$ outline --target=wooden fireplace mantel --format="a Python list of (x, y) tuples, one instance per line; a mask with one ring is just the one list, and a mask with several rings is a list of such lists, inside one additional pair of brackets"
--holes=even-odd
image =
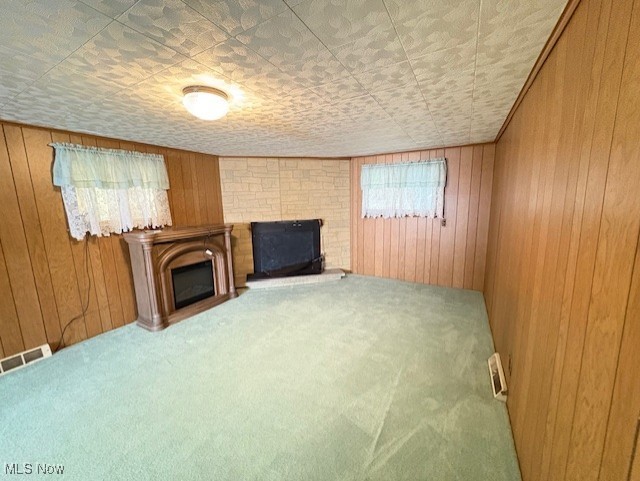
[[(185, 318), (208, 309), (238, 295), (234, 283), (230, 234), (233, 228), (232, 224), (222, 224), (194, 227), (168, 228), (160, 230), (149, 230), (126, 233), (124, 237), (129, 246), (138, 312), (137, 324), (149, 330), (157, 331)], [(214, 295), (179, 309), (175, 307), (171, 269), (202, 262), (211, 260), (215, 290)]]

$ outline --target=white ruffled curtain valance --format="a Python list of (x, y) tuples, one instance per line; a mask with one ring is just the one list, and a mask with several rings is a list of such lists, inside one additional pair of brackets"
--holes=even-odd
[(72, 237), (82, 240), (88, 231), (92, 235), (102, 236), (129, 231), (134, 228), (159, 227), (172, 224), (167, 193), (169, 182), (163, 155), (90, 147), (66, 143), (51, 143), (56, 152), (53, 168), (53, 184), (60, 187)]
[(362, 166), (361, 177), (362, 201), (362, 217), (379, 217), (388, 218), (412, 216), (435, 218), (444, 218), (444, 193), (447, 175), (446, 159), (439, 158), (408, 163), (386, 164), (366, 164)]

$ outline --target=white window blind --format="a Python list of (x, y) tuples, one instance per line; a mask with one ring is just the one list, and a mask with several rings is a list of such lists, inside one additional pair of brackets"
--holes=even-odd
[(380, 217), (387, 218), (413, 216), (436, 218), (444, 218), (444, 192), (447, 174), (446, 159), (440, 158), (407, 163), (387, 164), (366, 164), (362, 166), (361, 177), (362, 201), (362, 217)]
[(65, 143), (51, 143), (55, 150), (55, 158), (53, 168), (53, 183), (61, 188), (71, 236), (79, 240), (83, 239), (88, 231), (92, 235), (107, 236), (111, 233), (122, 233), (134, 228), (159, 227), (172, 224), (167, 193), (169, 181), (163, 156), (121, 150), (97, 148)]

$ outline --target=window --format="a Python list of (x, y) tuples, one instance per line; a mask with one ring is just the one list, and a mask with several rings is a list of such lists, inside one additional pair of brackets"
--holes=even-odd
[(446, 183), (446, 159), (440, 158), (409, 163), (387, 164), (366, 164), (362, 166), (361, 178), (362, 200), (362, 217), (382, 217), (387, 218), (413, 216), (436, 218), (444, 218), (444, 190)]
[(129, 151), (88, 147), (65, 143), (51, 143), (55, 150), (55, 159), (53, 169), (53, 183), (61, 188), (71, 236), (81, 241), (88, 231), (91, 235), (107, 236), (111, 233), (121, 233), (135, 228), (156, 227), (172, 224), (167, 193), (169, 181), (163, 156)]

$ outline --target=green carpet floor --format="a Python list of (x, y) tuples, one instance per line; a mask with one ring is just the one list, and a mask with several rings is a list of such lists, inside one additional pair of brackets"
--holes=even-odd
[(64, 465), (64, 480), (110, 480), (412, 480), (512, 481), (520, 479), (506, 408), (491, 396), (486, 360), (494, 350), (481, 293), (351, 275), (337, 282), (250, 291), (209, 311), (154, 334), (132, 324), (71, 347), (46, 360), (0, 378), (0, 477), (5, 475), (5, 463), (46, 463)]

